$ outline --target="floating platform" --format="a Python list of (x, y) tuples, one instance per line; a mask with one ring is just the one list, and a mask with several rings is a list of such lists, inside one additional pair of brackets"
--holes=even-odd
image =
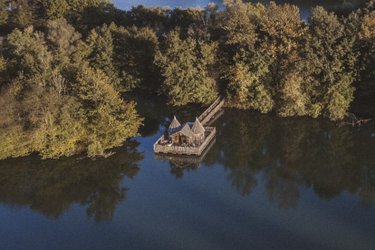
[[(175, 117), (166, 133), (168, 135), (163, 135), (154, 143), (154, 152), (157, 154), (161, 154), (195, 156), (200, 156), (215, 138), (216, 134), (216, 127), (204, 126), (214, 120), (222, 114), (222, 108), (224, 104), (223, 98), (219, 98), (196, 119), (195, 123), (187, 123), (184, 125), (180, 124)], [(181, 133), (182, 139), (180, 137), (179, 133)]]
[(154, 145), (154, 152), (156, 153), (184, 155), (200, 156), (204, 151), (206, 148), (215, 137), (216, 133), (216, 128), (214, 127), (205, 127), (205, 132), (206, 134), (204, 142), (200, 145), (196, 147), (190, 146), (178, 146), (174, 145), (162, 144), (161, 143), (164, 137), (164, 135), (160, 137)]
[(178, 167), (183, 168), (190, 165), (195, 165), (198, 167), (203, 161), (208, 153), (215, 143), (216, 139), (214, 138), (206, 148), (203, 153), (199, 156), (184, 155), (170, 154), (155, 154), (155, 159), (158, 160), (164, 161), (168, 161), (173, 164), (174, 167)]

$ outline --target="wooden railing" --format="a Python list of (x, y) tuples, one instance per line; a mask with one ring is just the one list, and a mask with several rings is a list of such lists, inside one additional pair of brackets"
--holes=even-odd
[(159, 144), (160, 140), (162, 140), (163, 136), (154, 144), (154, 152), (157, 153), (175, 154), (192, 155), (201, 155), (202, 153), (215, 136), (216, 134), (216, 128), (212, 127), (206, 127), (206, 131), (208, 134), (204, 141), (199, 147), (185, 146), (171, 146)]
[(188, 164), (195, 164), (199, 165), (204, 159), (207, 154), (210, 150), (210, 148), (214, 145), (215, 141), (215, 136), (210, 143), (204, 150), (201, 155), (195, 155), (192, 157), (191, 155), (175, 154), (155, 154), (155, 159), (157, 160), (170, 161), (176, 162), (178, 164), (174, 167), (185, 167), (187, 163)]
[(198, 119), (201, 121), (202, 125), (204, 125), (209, 122), (222, 107), (223, 107), (224, 103), (224, 99), (220, 97), (218, 98), (217, 98), (213, 104), (209, 107), (200, 115)]

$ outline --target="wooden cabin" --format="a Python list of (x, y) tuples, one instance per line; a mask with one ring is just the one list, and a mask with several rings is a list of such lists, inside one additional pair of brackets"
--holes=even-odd
[(221, 110), (224, 104), (224, 99), (218, 98), (215, 102), (200, 115), (193, 123), (189, 122), (182, 125), (175, 116), (165, 133), (154, 143), (154, 152), (157, 154), (172, 154), (177, 155), (200, 156), (204, 153), (205, 149), (207, 149), (215, 139), (216, 131), (215, 127), (204, 126)]
[(165, 140), (170, 142), (175, 145), (179, 145), (198, 146), (204, 142), (205, 138), (205, 129), (197, 117), (194, 123), (189, 122), (182, 125), (179, 122), (176, 117), (174, 117), (167, 131)]

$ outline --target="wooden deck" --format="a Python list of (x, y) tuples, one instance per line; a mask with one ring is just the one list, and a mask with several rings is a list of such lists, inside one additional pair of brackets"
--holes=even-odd
[(205, 157), (215, 143), (216, 140), (214, 136), (214, 138), (206, 148), (202, 154), (198, 156), (185, 155), (169, 154), (155, 154), (154, 156), (156, 160), (164, 161), (168, 161), (172, 163), (173, 163), (174, 167), (179, 167), (183, 168), (187, 166), (195, 165), (199, 167), (200, 163), (202, 163)]
[(202, 125), (205, 126), (206, 134), (205, 140), (201, 145), (196, 147), (190, 146), (182, 146), (168, 145), (164, 145), (160, 143), (163, 139), (164, 135), (159, 138), (154, 145), (154, 152), (158, 154), (168, 154), (183, 155), (200, 156), (210, 144), (214, 140), (216, 133), (216, 128), (212, 127), (206, 127), (207, 124), (216, 117), (216, 116), (222, 108), (224, 104), (224, 100), (222, 98), (218, 98), (217, 100), (200, 115), (198, 119), (200, 120)]
[(157, 153), (171, 154), (184, 155), (192, 155), (197, 156), (201, 155), (204, 151), (205, 149), (215, 137), (216, 133), (216, 128), (212, 127), (206, 127), (205, 129), (207, 134), (205, 140), (199, 147), (185, 146), (174, 146), (162, 145), (159, 143), (162, 138), (162, 136), (154, 145), (154, 152)]

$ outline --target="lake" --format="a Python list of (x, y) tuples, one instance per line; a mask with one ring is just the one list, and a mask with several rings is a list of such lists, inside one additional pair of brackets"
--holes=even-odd
[[(113, 3), (119, 8), (127, 10), (131, 8), (132, 6), (143, 5), (150, 7), (154, 7), (158, 6), (175, 8), (176, 7), (186, 8), (191, 7), (202, 7), (207, 6), (208, 3), (212, 2), (216, 4), (221, 7), (223, 6), (222, 0), (195, 0), (191, 1), (185, 0), (113, 0)], [(355, 8), (361, 4), (365, 3), (365, 0), (275, 0), (275, 2), (280, 4), (284, 3), (288, 3), (296, 5), (300, 7), (301, 11), (301, 17), (306, 18), (310, 12), (310, 9), (318, 5), (323, 6), (328, 9), (344, 10), (351, 9)], [(267, 0), (261, 0), (259, 1), (250, 1), (253, 2), (260, 2), (266, 4), (270, 2)]]
[(147, 119), (139, 137), (116, 150), (116, 154), (106, 159), (99, 158), (95, 160), (73, 158), (43, 161), (35, 157), (0, 161), (0, 235), (1, 249), (334, 249), (375, 249), (375, 128), (373, 124), (357, 128), (346, 126), (319, 119), (300, 118), (286, 119), (244, 111), (228, 110), (213, 124), (217, 129), (216, 141), (203, 158), (154, 157), (152, 146), (154, 142), (162, 133), (175, 112), (182, 121), (192, 120), (201, 110), (181, 108), (173, 110), (151, 102), (143, 101), (139, 111)]

